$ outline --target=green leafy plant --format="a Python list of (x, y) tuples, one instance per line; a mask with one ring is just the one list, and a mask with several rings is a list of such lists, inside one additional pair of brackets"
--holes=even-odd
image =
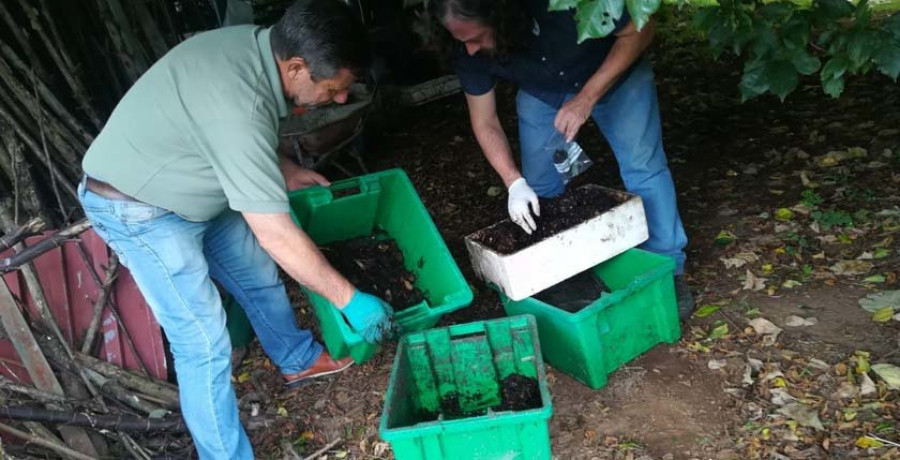
[[(740, 89), (744, 101), (769, 92), (783, 99), (798, 87), (801, 77), (818, 74), (824, 91), (834, 98), (843, 93), (846, 76), (869, 73), (874, 68), (896, 81), (900, 73), (900, 13), (896, 13), (884, 20), (873, 20), (873, 13), (868, 0), (861, 0), (855, 4), (845, 0), (813, 0), (809, 3), (761, 0), (717, 0), (715, 5), (701, 7), (694, 16), (693, 25), (706, 34), (716, 58), (729, 51), (745, 59)], [(606, 36), (614, 30), (615, 24), (626, 8), (640, 31), (660, 6), (660, 0), (550, 0), (550, 10), (566, 10), (575, 7), (579, 41)], [(689, 0), (680, 0), (679, 6), (690, 5)]]
[(812, 190), (804, 190), (801, 195), (801, 203), (805, 205), (808, 209), (816, 209), (823, 201), (822, 196)]
[(824, 230), (828, 230), (834, 227), (852, 227), (854, 223), (853, 218), (849, 212), (841, 210), (829, 210), (825, 211), (817, 210), (810, 213), (815, 222), (819, 223), (820, 227)]

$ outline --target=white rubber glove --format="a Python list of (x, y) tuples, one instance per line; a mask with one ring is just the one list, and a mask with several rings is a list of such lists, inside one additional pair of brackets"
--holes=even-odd
[(532, 215), (532, 209), (535, 216), (540, 216), (540, 210), (538, 197), (524, 178), (519, 178), (512, 183), (508, 190), (508, 210), (511, 220), (518, 225), (529, 234), (536, 230), (537, 226)]

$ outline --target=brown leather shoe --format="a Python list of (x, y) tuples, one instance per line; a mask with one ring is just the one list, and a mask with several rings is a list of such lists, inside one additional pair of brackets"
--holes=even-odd
[(355, 363), (350, 356), (339, 360), (334, 360), (327, 351), (322, 351), (317, 360), (308, 368), (300, 372), (292, 374), (282, 374), (287, 381), (287, 388), (293, 388), (305, 385), (315, 378), (331, 375), (345, 370)]

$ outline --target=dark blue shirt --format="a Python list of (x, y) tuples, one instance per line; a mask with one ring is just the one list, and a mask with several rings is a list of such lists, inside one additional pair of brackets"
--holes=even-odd
[(504, 65), (482, 52), (470, 57), (461, 43), (458, 48), (454, 63), (463, 90), (469, 95), (482, 95), (492, 90), (498, 77), (514, 82), (523, 90), (554, 107), (560, 107), (566, 94), (577, 93), (605, 60), (616, 39), (615, 35), (631, 21), (627, 9), (616, 23), (615, 31), (604, 38), (586, 40), (578, 45), (575, 10), (547, 12), (549, 0), (522, 0), (529, 8), (534, 21), (531, 44), (525, 49), (515, 52)]

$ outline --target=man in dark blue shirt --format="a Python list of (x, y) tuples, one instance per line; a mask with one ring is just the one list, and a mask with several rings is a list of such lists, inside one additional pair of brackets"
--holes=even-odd
[[(641, 56), (653, 38), (653, 22), (638, 31), (626, 11), (620, 19), (608, 18), (615, 30), (607, 38), (578, 41), (574, 11), (548, 12), (548, 0), (429, 0), (429, 13), (442, 24), (457, 43), (455, 65), (467, 101), (472, 128), (486, 157), (508, 187), (510, 218), (530, 234), (537, 227), (532, 214), (539, 216), (538, 196), (553, 197), (564, 192), (565, 186), (553, 162), (552, 151), (544, 148), (556, 135), (572, 141), (588, 117), (592, 117), (614, 151), (626, 189), (642, 197), (648, 221), (649, 237), (643, 248), (673, 257), (677, 264), (675, 281), (680, 315), (684, 320), (691, 315), (694, 302), (683, 275), (687, 238), (677, 209), (675, 187), (662, 145), (660, 115), (651, 65)], [(521, 174), (514, 162), (508, 140), (497, 115), (494, 88), (497, 77), (508, 80), (520, 86), (516, 100), (522, 160)]]

